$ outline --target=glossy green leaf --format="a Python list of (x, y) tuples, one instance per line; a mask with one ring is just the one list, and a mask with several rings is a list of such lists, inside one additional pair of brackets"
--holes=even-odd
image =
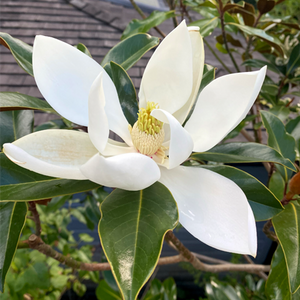
[(23, 227), (25, 223), (27, 211), (27, 207), (26, 203), (22, 202), (0, 202), (0, 222), (1, 226), (0, 243), (0, 291), (3, 292), (5, 278), (8, 270), (13, 259), (18, 243)]
[(283, 46), (280, 41), (277, 37), (270, 36), (270, 35), (266, 33), (266, 31), (261, 29), (255, 28), (249, 26), (231, 22), (226, 24), (230, 25), (235, 26), (239, 28), (240, 30), (248, 35), (253, 36), (255, 36), (263, 40), (271, 45), (283, 56), (284, 54)]
[(268, 279), (266, 283), (266, 292), (270, 299), (277, 300), (291, 300), (291, 295), (288, 278), (286, 262), (284, 256), (282, 249), (279, 244), (273, 256), (271, 266), (271, 270), (269, 274)]
[(72, 194), (91, 190), (100, 186), (99, 185), (87, 180), (74, 180), (55, 178), (41, 175), (20, 167), (9, 160), (4, 153), (0, 153), (0, 163), (1, 167), (0, 174), (0, 185), (1, 201), (30, 201), (51, 198), (58, 196)]
[(32, 47), (18, 39), (13, 38), (13, 37), (6, 33), (0, 32), (0, 43), (10, 50), (15, 59), (22, 69), (23, 68), (29, 75), (33, 76), (32, 61)]
[(76, 48), (85, 54), (92, 58), (92, 56), (90, 52), (87, 47), (83, 44), (82, 43), (78, 43), (78, 44), (74, 46)]
[(290, 160), (286, 159), (278, 152), (272, 148), (262, 144), (254, 143), (228, 143), (226, 144), (218, 145), (206, 152), (200, 153), (195, 153), (191, 155), (191, 158), (195, 160), (202, 160), (219, 162), (230, 163), (239, 163), (262, 162), (271, 162), (283, 165), (293, 170), (295, 170), (294, 166)]
[(0, 129), (1, 133), (0, 138), (0, 147), (2, 148), (3, 144), (12, 142), (21, 137), (31, 133), (33, 129), (34, 115), (33, 111), (25, 110), (21, 110), (17, 111), (6, 111), (0, 112)]
[(291, 202), (285, 206), (285, 210), (277, 216), (273, 218), (272, 222), (277, 236), (280, 242), (287, 264), (287, 268), (289, 276), (289, 280), (291, 288), (293, 294), (300, 286), (300, 246), (300, 205), (296, 202)]
[(280, 73), (279, 69), (277, 68), (275, 64), (272, 63), (267, 61), (263, 61), (258, 59), (249, 59), (242, 63), (242, 65), (243, 65), (256, 68), (261, 68), (265, 66), (267, 66), (267, 69), (274, 72), (278, 74)]
[[(281, 120), (278, 117), (271, 113), (266, 111), (260, 111), (262, 119), (263, 124), (267, 131), (268, 135), (268, 145), (278, 151), (283, 157), (288, 159), (292, 162), (294, 162), (296, 156), (295, 147), (295, 139), (291, 135), (286, 132), (285, 127)], [(291, 171), (287, 171), (284, 167), (278, 166), (278, 169), (287, 182), (289, 176), (293, 173)]]
[(299, 152), (300, 152), (300, 116), (299, 116), (294, 119), (290, 120), (285, 126), (287, 133), (291, 134), (291, 136), (293, 136), (295, 140), (297, 145), (295, 146), (297, 147)]
[(215, 72), (216, 68), (206, 64), (204, 66), (202, 80), (201, 79), (200, 89), (199, 87), (198, 96), (204, 88), (212, 81), (215, 79)]
[(176, 203), (172, 195), (165, 186), (157, 182), (151, 186), (144, 190), (135, 192), (116, 189), (105, 199), (101, 206), (101, 212), (102, 216), (99, 226), (99, 232), (102, 246), (123, 296), (124, 300), (135, 300), (142, 287), (151, 275), (156, 265), (159, 258), (165, 233), (169, 230), (174, 229), (178, 222), (178, 213)]
[(126, 70), (133, 66), (143, 55), (151, 49), (159, 44), (159, 38), (153, 37), (147, 34), (141, 33), (132, 36), (122, 41), (112, 48), (106, 55), (101, 63), (102, 66), (104, 66), (111, 61), (112, 61), (122, 66)]
[(205, 37), (211, 34), (213, 31), (218, 25), (218, 17), (215, 17), (211, 18), (204, 18), (193, 22), (188, 25), (191, 26), (197, 26), (200, 28), (200, 32), (202, 37)]
[(279, 172), (274, 172), (271, 176), (269, 182), (269, 188), (274, 194), (277, 198), (281, 200), (282, 199), (284, 194), (285, 182), (283, 178)]
[(133, 126), (137, 120), (138, 115), (137, 114), (139, 109), (138, 106), (136, 91), (134, 86), (130, 78), (125, 70), (119, 65), (113, 62), (110, 63), (112, 79), (117, 90), (118, 95), (121, 106), (124, 114), (129, 124)]
[(287, 64), (287, 75), (294, 72), (296, 69), (300, 67), (300, 43), (298, 43), (293, 49), (290, 56), (289, 60)]
[(232, 286), (231, 286), (227, 284), (221, 284), (213, 280), (210, 281), (212, 282), (206, 283), (205, 287), (206, 293), (210, 300), (241, 300), (237, 293)]
[(112, 289), (105, 280), (101, 280), (97, 288), (96, 289), (96, 295), (97, 299), (102, 300), (122, 300), (122, 298), (119, 292)]
[(52, 113), (56, 113), (55, 111), (47, 102), (34, 97), (33, 97), (23, 94), (15, 92), (0, 92), (0, 111), (15, 110), (26, 110), (24, 109), (33, 110), (39, 110)]
[(253, 211), (256, 221), (260, 221), (269, 219), (281, 212), (283, 208), (280, 202), (269, 189), (254, 177), (251, 175), (239, 169), (230, 166), (222, 165), (207, 165), (203, 166), (200, 166), (215, 172), (228, 178), (235, 182), (243, 191), (245, 194)]
[(170, 18), (175, 17), (175, 12), (173, 11), (153, 11), (148, 17), (142, 20), (135, 19), (131, 20), (129, 24), (128, 24), (121, 37), (122, 40), (127, 38), (137, 33), (146, 33), (152, 28), (157, 26), (162, 23), (166, 20)]

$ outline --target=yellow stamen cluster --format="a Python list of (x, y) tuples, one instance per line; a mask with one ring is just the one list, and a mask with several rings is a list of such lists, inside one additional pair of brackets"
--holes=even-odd
[(140, 108), (138, 115), (138, 118), (137, 125), (140, 131), (150, 135), (154, 135), (159, 133), (162, 128), (163, 124), (164, 123), (156, 119), (150, 115), (153, 110), (159, 108), (158, 105), (153, 102), (147, 102), (147, 108)]
[(140, 108), (138, 115), (138, 120), (133, 127), (129, 126), (129, 130), (131, 135), (132, 141), (136, 149), (141, 153), (149, 156), (159, 163), (163, 163), (165, 156), (164, 150), (167, 150), (162, 145), (164, 138), (163, 122), (156, 119), (150, 115), (153, 110), (158, 108), (158, 105), (152, 102), (147, 102), (147, 108)]

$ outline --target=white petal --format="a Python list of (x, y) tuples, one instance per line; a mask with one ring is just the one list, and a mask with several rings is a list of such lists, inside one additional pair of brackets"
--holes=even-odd
[(257, 251), (257, 237), (256, 224), (253, 212), (248, 202), (248, 220), (249, 238), (249, 244), (250, 254), (254, 257), (256, 257)]
[(132, 145), (130, 133), (128, 129), (128, 123), (125, 117), (121, 108), (120, 103), (118, 98), (114, 99), (110, 99), (106, 98), (105, 93), (105, 89), (103, 85), (103, 81), (104, 71), (97, 76), (97, 77), (93, 83), (89, 95), (89, 123), (88, 130), (91, 140), (99, 152), (103, 154), (104, 149), (105, 149), (109, 134), (109, 129), (111, 130), (121, 137), (127, 144)]
[(44, 175), (69, 179), (86, 179), (86, 177), (80, 172), (79, 167), (84, 164), (93, 156), (98, 152), (91, 142), (87, 133), (69, 130), (45, 130), (43, 131), (39, 131), (21, 138), (11, 144), (4, 144), (3, 146), (5, 154), (15, 163), (22, 167)]
[(188, 100), (182, 108), (177, 111), (173, 114), (182, 125), (186, 118), (196, 99), (199, 89), (202, 78), (203, 73), (204, 61), (204, 49), (202, 36), (201, 36), (199, 31), (199, 27), (194, 26), (192, 27), (188, 27), (190, 38), (191, 40), (193, 56), (192, 55), (193, 63), (193, 85), (192, 92)]
[(248, 254), (255, 255), (256, 251), (256, 245), (254, 239), (254, 233), (256, 229), (254, 220), (249, 218), (250, 214), (246, 197), (241, 189), (232, 181), (218, 174), (204, 168), (186, 167), (180, 166), (174, 169), (170, 170), (161, 167), (161, 178), (159, 181), (169, 188), (175, 199), (178, 205), (179, 211), (179, 221), (191, 234), (203, 242), (215, 248), (225, 251), (243, 254)]
[(33, 70), (35, 79), (38, 87), (43, 96), (56, 111), (69, 120), (75, 123), (86, 126), (88, 125), (88, 97), (90, 88), (93, 82), (100, 72), (104, 71), (103, 77), (103, 81), (105, 88), (105, 97), (108, 99), (118, 99), (117, 92), (113, 83), (110, 78), (101, 66), (91, 58), (74, 47), (68, 44), (53, 38), (44, 36), (36, 36), (33, 48)]
[(126, 154), (123, 154), (107, 158), (105, 158), (98, 154), (93, 157), (84, 165), (80, 168), (82, 173), (90, 180), (105, 186), (119, 188), (121, 189), (134, 191), (143, 189), (151, 185), (160, 178), (160, 170), (156, 163), (150, 158), (144, 155), (137, 153), (130, 153)]
[(170, 125), (170, 132), (169, 155), (169, 160), (167, 160), (168, 164), (167, 168), (171, 169), (176, 167), (186, 160), (190, 155), (192, 151), (193, 147), (193, 141), (191, 137), (187, 131), (183, 128), (176, 118), (166, 111), (160, 109), (156, 109), (151, 112), (152, 116), (161, 121)]
[(102, 153), (103, 156), (113, 156), (128, 153), (137, 153), (137, 150), (134, 148), (136, 147), (130, 147), (128, 146), (124, 143), (119, 142), (119, 143), (113, 140), (109, 139), (106, 145), (106, 147)]
[(203, 152), (208, 150), (214, 146), (220, 141), (244, 119), (256, 99), (264, 80), (266, 71), (266, 67), (258, 71), (232, 74), (221, 77), (213, 81), (207, 86), (203, 90), (200, 95), (196, 104), (193, 114), (184, 127), (191, 135), (194, 141), (194, 151)]
[(182, 107), (188, 99), (192, 91), (193, 78), (192, 53), (192, 46), (188, 30), (184, 21), (172, 31), (166, 36), (154, 53), (147, 65), (142, 78), (139, 95), (140, 107), (146, 107), (147, 101), (158, 103), (160, 108), (172, 113), (173, 113)]

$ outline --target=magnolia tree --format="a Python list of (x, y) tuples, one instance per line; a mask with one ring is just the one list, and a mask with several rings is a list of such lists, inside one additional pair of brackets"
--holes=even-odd
[[(209, 272), (242, 271), (258, 275), (267, 281), (266, 292), (270, 299), (298, 299), (300, 286), (299, 265), (299, 222), (300, 208), (297, 195), (300, 191), (299, 160), (299, 115), (284, 125), (280, 113), (274, 115), (274, 107), (283, 106), (288, 109), (285, 119), (289, 117), (290, 110), (296, 114), (300, 110), (281, 100), (283, 88), (286, 94), (299, 83), (298, 69), (300, 65), (299, 46), (295, 46), (288, 59), (280, 66), (274, 62), (251, 59), (247, 61), (248, 71), (230, 74), (214, 79), (214, 68), (204, 63), (203, 39), (198, 26), (187, 26), (184, 20), (159, 43), (158, 38), (143, 33), (170, 17), (177, 18), (172, 12), (156, 13), (143, 21), (136, 20), (127, 27), (122, 41), (110, 50), (100, 64), (93, 60), (87, 48), (82, 44), (72, 46), (51, 37), (36, 36), (32, 47), (2, 32), (1, 43), (10, 50), (19, 65), (34, 78), (41, 93), (47, 102), (24, 94), (9, 92), (1, 92), (1, 110), (5, 112), (6, 124), (1, 122), (1, 126), (13, 126), (12, 134), (5, 137), (1, 155), (1, 188), (0, 219), (1, 223), (0, 286), (3, 292), (6, 277), (17, 248), (31, 248), (75, 270), (94, 271), (111, 270), (120, 291), (109, 291), (117, 299), (135, 299), (158, 265), (187, 261), (198, 270)], [(115, 189), (102, 201), (92, 207), (90, 214), (95, 214), (100, 208), (99, 237), (107, 262), (99, 263), (87, 262), (77, 255), (64, 255), (55, 244), (47, 243), (46, 229), (40, 221), (48, 218), (42, 205), (56, 203), (59, 196), (84, 192), (93, 198), (103, 185)], [(232, 264), (213, 260), (202, 255), (190, 252), (176, 237), (172, 231), (179, 223), (196, 238), (208, 245), (223, 251), (245, 255), (249, 264)], [(255, 265), (247, 255), (257, 256), (257, 233), (255, 221), (268, 220), (263, 231), (279, 244), (271, 266)], [(269, 188), (249, 174), (225, 163), (263, 162), (270, 175)], [(127, 72), (144, 54), (159, 44), (145, 68), (138, 96)], [(62, 122), (33, 129), (32, 125), (34, 109), (62, 116)], [(203, 7), (220, 14), (221, 26), (225, 33), (224, 14), (231, 9), (240, 10), (246, 6), (210, 1)], [(266, 64), (273, 72), (275, 68), (284, 74), (280, 91), (275, 95), (268, 92), (269, 77), (265, 78), (267, 69)], [(268, 146), (252, 138), (243, 128), (249, 120), (254, 121), (256, 138), (260, 136), (263, 125), (268, 133)], [(176, 256), (160, 257), (163, 240), (179, 252)], [(240, 132), (250, 140), (245, 143), (218, 143)], [(253, 103), (266, 105), (273, 100), (273, 113), (264, 110), (253, 112)], [(37, 229), (34, 235), (23, 230), (26, 218), (33, 220)], [(256, 40), (254, 35), (246, 31), (246, 25), (238, 23), (239, 17), (234, 26), (243, 28), (250, 43), (248, 51)], [(151, 289), (145, 299), (161, 299)], [(258, 10), (256, 25), (266, 11)], [(109, 299), (100, 290), (98, 299)], [(231, 55), (225, 34), (223, 42)], [(12, 294), (13, 284), (11, 280), (7, 288)], [(182, 5), (182, 14), (186, 13), (186, 7)], [(259, 69), (249, 71), (250, 65)], [(114, 139), (110, 138), (110, 132), (114, 132)], [(159, 22), (153, 23), (155, 15)]]

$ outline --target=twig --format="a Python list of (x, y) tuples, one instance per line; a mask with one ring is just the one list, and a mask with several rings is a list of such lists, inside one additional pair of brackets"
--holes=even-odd
[(263, 231), (267, 237), (273, 241), (277, 242), (278, 244), (278, 239), (275, 233), (276, 232), (271, 231), (271, 229), (272, 225), (273, 227), (271, 219), (270, 221), (269, 219), (265, 224), (263, 228)]
[(224, 20), (224, 14), (222, 0), (218, 0), (220, 8), (219, 10), (221, 26), (222, 33), (223, 39), (224, 44), (227, 51), (238, 73), (240, 70), (229, 48), (227, 41), (225, 29)]
[(34, 201), (30, 201), (29, 203), (28, 201), (29, 210), (31, 211), (33, 218), (34, 221), (36, 226), (36, 235), (39, 236), (40, 236), (41, 232), (41, 225), (39, 216), (38, 212), (36, 208), (36, 203)]
[[(21, 243), (27, 243), (30, 248), (37, 250), (45, 255), (54, 259), (74, 269), (78, 269), (90, 271), (103, 271), (112, 269), (108, 263), (84, 263), (63, 255), (50, 247), (49, 245), (45, 244), (41, 238), (34, 234), (32, 234), (27, 241)], [(184, 258), (180, 255), (174, 255), (176, 256), (163, 257), (158, 260), (158, 265), (162, 265), (173, 264), (184, 261)]]
[[(252, 259), (247, 255), (243, 255), (243, 256), (248, 263), (254, 265), (256, 264), (252, 261)], [(258, 275), (265, 280), (269, 279), (268, 278), (268, 276), (263, 272), (258, 272), (257, 275)]]
[[(135, 2), (134, 0), (130, 0), (131, 3), (136, 11), (140, 14), (143, 19), (146, 19), (146, 16), (140, 8)], [(158, 27), (154, 27), (154, 28), (163, 38), (166, 37), (166, 34), (159, 29)]]
[(255, 139), (250, 136), (247, 131), (243, 128), (240, 132), (249, 142), (255, 142)]
[(225, 263), (227, 264), (209, 265), (202, 262), (180, 242), (178, 238), (174, 235), (172, 231), (169, 231), (165, 237), (166, 240), (171, 242), (176, 248), (179, 253), (189, 262), (193, 265), (194, 268), (202, 271), (216, 273), (228, 271), (239, 271), (257, 274), (259, 272), (270, 272), (270, 266), (260, 265), (237, 264)]
[(207, 41), (206, 41), (204, 37), (203, 40), (205, 44), (209, 49), (211, 52), (215, 57), (221, 64), (226, 70), (228, 73), (232, 73), (231, 71), (224, 63), (217, 54)]

